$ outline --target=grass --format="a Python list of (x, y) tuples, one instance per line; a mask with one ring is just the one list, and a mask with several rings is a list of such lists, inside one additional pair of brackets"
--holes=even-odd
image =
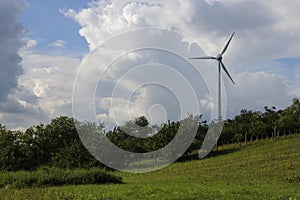
[(93, 168), (88, 170), (84, 169), (68, 170), (64, 169), (52, 168), (42, 168), (38, 170), (31, 172), (27, 171), (9, 172), (4, 172), (0, 173), (0, 187), (11, 188), (41, 187), (49, 186), (70, 185), (93, 184), (120, 183), (122, 183), (121, 177), (118, 177), (101, 169)]
[[(59, 187), (29, 188), (22, 189), (4, 188), (0, 189), (0, 198), (5, 199), (93, 199), (109, 200), (118, 199), (157, 199), (161, 200), (168, 199), (265, 199), (288, 200), (300, 200), (300, 135), (295, 135), (273, 140), (269, 139), (250, 143), (246, 146), (242, 145), (240, 146), (233, 145), (224, 147), (219, 156), (214, 156), (201, 160), (175, 163), (159, 171), (142, 174), (134, 174), (119, 172), (113, 172), (117, 176), (122, 176), (124, 184), (88, 185), (67, 186)], [(235, 149), (232, 153), (229, 149)]]

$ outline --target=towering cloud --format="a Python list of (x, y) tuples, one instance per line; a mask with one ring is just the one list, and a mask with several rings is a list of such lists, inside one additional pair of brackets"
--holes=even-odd
[[(242, 108), (253, 109), (261, 109), (266, 105), (274, 105), (278, 107), (282, 107), (288, 104), (291, 98), (285, 81), (277, 74), (272, 71), (264, 72), (261, 66), (266, 62), (283, 57), (287, 58), (297, 56), (298, 52), (292, 51), (292, 49), (299, 49), (299, 44), (294, 42), (300, 39), (299, 36), (300, 30), (297, 24), (289, 25), (292, 21), (286, 20), (286, 16), (300, 16), (287, 4), (276, 0), (270, 1), (274, 3), (271, 8), (265, 1), (251, 0), (242, 0), (238, 1), (228, 0), (221, 1), (211, 0), (192, 0), (188, 1), (180, 0), (156, 0), (149, 2), (138, 0), (103, 0), (90, 2), (88, 8), (77, 11), (71, 9), (66, 11), (65, 15), (73, 19), (81, 25), (80, 34), (88, 41), (91, 52), (104, 42), (103, 48), (108, 55), (107, 43), (111, 43), (111, 37), (132, 30), (147, 27), (160, 27), (164, 29), (178, 31), (194, 38), (198, 41), (187, 44), (188, 38), (172, 38), (172, 42), (169, 42), (170, 36), (164, 39), (161, 37), (151, 38), (151, 36), (134, 34), (134, 38), (128, 37), (114, 43), (118, 44), (114, 50), (125, 51), (123, 43), (130, 45), (139, 42), (151, 46), (155, 46), (156, 42), (161, 39), (159, 43), (167, 49), (172, 46), (179, 54), (185, 58), (204, 54), (215, 55), (223, 48), (232, 31), (238, 32), (227, 53), (225, 62), (237, 82), (235, 86), (228, 84), (228, 80), (224, 77), (226, 99), (227, 103), (227, 113), (231, 117), (238, 113)], [(124, 106), (128, 104), (128, 100), (121, 97), (112, 97), (103, 95), (108, 89), (103, 88), (99, 95), (100, 118), (107, 122), (127, 120), (123, 115), (125, 111)], [(207, 77), (207, 84), (212, 87), (210, 95), (206, 94), (204, 88), (194, 89), (197, 94), (202, 92), (199, 103), (201, 111), (207, 115), (206, 110), (216, 106), (216, 99), (210, 97), (216, 87), (216, 68), (213, 63), (196, 62), (192, 61), (202, 75)], [(136, 110), (141, 114), (143, 108), (146, 114), (151, 109), (144, 109), (146, 104), (152, 105), (157, 102), (162, 103), (167, 97), (167, 92), (161, 92), (156, 88), (145, 88), (138, 93), (134, 100), (129, 100), (131, 106), (137, 108), (131, 112), (133, 116)], [(109, 84), (118, 83), (117, 73), (131, 69), (130, 65), (123, 61), (120, 65), (115, 64), (115, 69), (110, 71)], [(165, 64), (174, 68), (178, 62), (161, 56), (162, 52), (152, 52), (156, 62)], [(133, 76), (124, 84), (122, 94), (126, 89), (132, 91), (129, 86), (138, 82), (136, 77), (142, 77), (143, 73), (150, 77), (150, 73), (141, 72), (139, 76)], [(171, 85), (175, 86), (181, 90), (185, 90), (167, 73), (160, 71), (160, 75), (165, 77), (165, 80), (173, 81)], [(177, 108), (176, 102), (168, 101), (169, 110), (164, 106), (168, 114), (175, 116), (170, 110)], [(149, 58), (151, 56), (138, 53), (136, 61)], [(193, 75), (187, 77), (191, 81), (200, 80)], [(188, 68), (182, 64), (181, 68)], [(190, 97), (183, 100), (189, 101)], [(117, 117), (112, 113), (118, 113)], [(205, 52), (200, 51), (201, 47)], [(152, 73), (153, 77), (158, 76)], [(115, 102), (114, 106), (110, 103)]]
[(18, 53), (19, 49), (24, 45), (23, 40), (22, 40), (25, 33), (24, 27), (18, 22), (18, 18), (27, 6), (26, 2), (22, 0), (1, 0), (0, 3), (0, 102), (6, 100), (11, 90), (17, 87), (18, 77), (23, 71), (21, 64), (20, 66), (21, 58)]

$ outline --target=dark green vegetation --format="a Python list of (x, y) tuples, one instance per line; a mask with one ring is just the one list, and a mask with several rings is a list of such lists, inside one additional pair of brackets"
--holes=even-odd
[(76, 120), (68, 117), (59, 117), (51, 121), (51, 123), (46, 125), (42, 124), (28, 128), (25, 132), (4, 130), (4, 127), (0, 127), (0, 170), (16, 171), (17, 170), (34, 170), (42, 166), (48, 166), (60, 168), (70, 168), (68, 169), (97, 167), (102, 166), (94, 157), (92, 157), (83, 145), (80, 140), (75, 127)]
[(31, 172), (27, 171), (9, 172), (4, 172), (0, 173), (0, 187), (10, 188), (22, 188), (35, 186), (36, 187), (52, 186), (65, 185), (93, 184), (119, 183), (123, 182), (122, 181), (121, 177), (114, 176), (112, 173), (105, 172), (104, 170), (97, 168), (92, 168), (88, 170), (84, 169), (69, 170), (65, 170), (56, 168), (42, 168), (38, 170)]
[(161, 200), (168, 199), (240, 199), (295, 200), (300, 199), (300, 184), (299, 180), (300, 172), (300, 135), (293, 135), (291, 136), (283, 136), (275, 140), (271, 139), (250, 142), (246, 145), (232, 144), (220, 147), (219, 153), (223, 155), (214, 156), (201, 160), (197, 160), (186, 162), (179, 162), (171, 165), (159, 171), (143, 174), (134, 174), (118, 172), (113, 172), (113, 174), (123, 177), (124, 184), (100, 185), (85, 185), (41, 188), (28, 188), (22, 189), (4, 188), (0, 189), (0, 198), (12, 200), (19, 199), (66, 199), (89, 200), (100, 199), (104, 200), (131, 199), (157, 199)]
[[(97, 127), (87, 122), (79, 122), (72, 118), (66, 117), (58, 117), (46, 125), (42, 124), (28, 128), (25, 132), (7, 130), (0, 123), (0, 170), (16, 171), (19, 170), (34, 170), (42, 166), (46, 166), (71, 169), (80, 168), (105, 167), (92, 156), (90, 154), (83, 145), (76, 131), (75, 124), (84, 129), (84, 127), (93, 127), (98, 130), (103, 130), (104, 125)], [(264, 112), (244, 110), (233, 119), (226, 120), (221, 136), (218, 141), (218, 145), (222, 145), (245, 142), (259, 139), (272, 138), (293, 133), (299, 133), (300, 127), (300, 103), (298, 99), (294, 99), (291, 105), (283, 110), (278, 110), (274, 107), (270, 108), (266, 107)], [(143, 127), (143, 131), (151, 130), (146, 117), (140, 117), (133, 121), (129, 121), (122, 128), (118, 127), (111, 131), (107, 132), (101, 131), (115, 144), (123, 149), (134, 152), (147, 152), (156, 150), (168, 144), (175, 136), (180, 126), (181, 122), (169, 122), (161, 125), (160, 131), (152, 137), (144, 138), (138, 138), (128, 135), (125, 130), (130, 129), (136, 125)], [(185, 161), (193, 151), (199, 149), (207, 132), (209, 125), (205, 122), (200, 122), (201, 117), (197, 116), (193, 118), (199, 121), (199, 125), (197, 133), (192, 143), (181, 159)]]

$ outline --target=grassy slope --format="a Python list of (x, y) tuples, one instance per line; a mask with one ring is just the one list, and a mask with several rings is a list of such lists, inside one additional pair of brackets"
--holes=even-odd
[(173, 164), (159, 171), (143, 174), (133, 174), (116, 172), (116, 175), (122, 176), (125, 184), (117, 185), (93, 185), (71, 186), (44, 188), (37, 189), (37, 188), (19, 190), (6, 188), (7, 189), (0, 189), (0, 199), (108, 199), (210, 199), (287, 199), (289, 200), (300, 199), (300, 135), (282, 138), (276, 141), (270, 140), (255, 142), (246, 146), (242, 146), (239, 150), (225, 155), (194, 161)]

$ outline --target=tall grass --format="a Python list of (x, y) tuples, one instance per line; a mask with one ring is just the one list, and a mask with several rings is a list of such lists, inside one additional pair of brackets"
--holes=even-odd
[(38, 170), (30, 172), (29, 171), (7, 172), (0, 172), (0, 187), (8, 187), (19, 188), (30, 187), (34, 186), (37, 187), (50, 186), (69, 185), (92, 184), (120, 183), (122, 183), (122, 178), (116, 176), (111, 173), (106, 172), (102, 169), (94, 168), (88, 170), (86, 169), (82, 169), (70, 170), (54, 168), (42, 168)]

